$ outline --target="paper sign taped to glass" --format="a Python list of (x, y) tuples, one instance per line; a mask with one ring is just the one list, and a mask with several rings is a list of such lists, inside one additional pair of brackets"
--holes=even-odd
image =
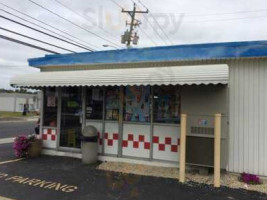
[(47, 96), (47, 107), (56, 107), (56, 97), (54, 96)]

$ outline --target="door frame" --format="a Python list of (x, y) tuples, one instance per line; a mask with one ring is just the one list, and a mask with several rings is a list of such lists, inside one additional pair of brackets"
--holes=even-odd
[[(62, 109), (62, 87), (57, 87), (56, 92), (57, 90), (58, 99), (58, 103), (57, 118), (58, 122), (57, 123), (57, 142), (56, 149), (57, 151), (70, 152), (80, 153), (81, 152), (81, 148), (65, 147), (60, 146), (61, 129), (61, 125)], [(85, 113), (84, 106), (86, 106), (85, 99), (85, 88), (87, 88), (83, 86), (82, 89), (81, 97), (82, 103), (82, 115), (81, 132), (85, 126)], [(81, 87), (80, 85), (79, 87)]]

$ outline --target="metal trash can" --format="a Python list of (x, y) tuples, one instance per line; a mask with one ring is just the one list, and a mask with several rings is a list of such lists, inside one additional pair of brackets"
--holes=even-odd
[(84, 128), (81, 139), (81, 148), (82, 158), (82, 162), (86, 164), (92, 164), (97, 162), (98, 158), (98, 145), (97, 141), (98, 141), (97, 129), (93, 126), (88, 126)]

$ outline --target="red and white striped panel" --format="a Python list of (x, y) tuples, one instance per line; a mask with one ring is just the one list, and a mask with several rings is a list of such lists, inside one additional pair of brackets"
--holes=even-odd
[(128, 124), (124, 124), (123, 131), (122, 151), (123, 156), (129, 156), (136, 157), (149, 158), (150, 154), (150, 146), (151, 148), (150, 141), (150, 126), (148, 125), (138, 125)]
[(104, 148), (104, 154), (118, 155), (118, 145), (119, 133), (118, 135), (119, 130), (119, 126), (117, 122), (116, 123), (112, 122), (106, 122), (105, 125), (105, 131), (103, 140)]
[(103, 125), (102, 122), (93, 122), (87, 121), (86, 124), (86, 126), (93, 126), (97, 129), (98, 139), (98, 152), (101, 153), (102, 153), (102, 145), (103, 143), (102, 130)]
[(159, 126), (159, 125), (154, 127), (153, 146), (153, 159), (157, 159), (171, 161), (179, 161), (179, 152), (178, 154), (180, 142), (179, 133), (179, 127)]
[(116, 152), (117, 154), (117, 151), (113, 151), (118, 149), (118, 145), (119, 135), (118, 133), (106, 133), (108, 132), (104, 133), (104, 137), (105, 149), (105, 153), (109, 152), (109, 153), (113, 154), (112, 153), (114, 154)]
[(47, 128), (43, 128), (42, 133), (43, 147), (48, 148), (56, 148), (57, 138), (57, 133), (56, 129)]
[(102, 140), (101, 133), (99, 132), (97, 132), (98, 138), (98, 146), (101, 147), (103, 143), (103, 138)]
[[(169, 150), (172, 152), (178, 152), (178, 148), (180, 144), (180, 139), (177, 139), (177, 142), (170, 137), (165, 137), (162, 141), (159, 136), (154, 136), (153, 139), (153, 144), (158, 144), (158, 151), (166, 151), (166, 149), (171, 149)], [(161, 142), (159, 141), (161, 140)], [(169, 148), (168, 147), (169, 145)]]

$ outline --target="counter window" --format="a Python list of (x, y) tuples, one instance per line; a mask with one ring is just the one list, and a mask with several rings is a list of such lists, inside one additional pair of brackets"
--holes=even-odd
[(154, 87), (154, 122), (161, 123), (180, 123), (180, 91), (179, 87), (175, 86), (158, 86)]
[(43, 126), (50, 127), (56, 127), (57, 125), (57, 97), (56, 88), (45, 88), (44, 91), (44, 102), (43, 109), (44, 107), (43, 114)]
[(146, 86), (131, 86), (125, 88), (125, 95), (124, 118), (125, 121), (140, 122), (149, 122), (150, 118), (150, 87)]
[(120, 88), (118, 87), (109, 87), (107, 88), (106, 89), (106, 106), (105, 104), (106, 112), (105, 119), (108, 120), (112, 120), (116, 121), (119, 120), (120, 101)]
[(86, 119), (101, 120), (102, 120), (103, 116), (103, 90), (100, 88), (88, 88), (87, 91), (86, 115)]

